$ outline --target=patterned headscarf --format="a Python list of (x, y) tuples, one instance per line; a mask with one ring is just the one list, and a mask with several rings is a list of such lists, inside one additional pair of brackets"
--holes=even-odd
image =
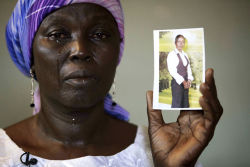
[[(30, 76), (30, 72), (32, 56), (32, 45), (35, 34), (44, 18), (49, 14), (54, 11), (64, 6), (76, 3), (93, 3), (101, 6), (105, 8), (112, 14), (115, 19), (117, 23), (121, 38), (124, 39), (124, 19), (123, 14), (122, 8), (119, 0), (19, 0), (16, 5), (16, 6), (8, 23), (6, 29), (6, 36), (7, 46), (11, 57), (13, 61), (20, 71), (26, 76)], [(128, 121), (129, 117), (129, 113), (118, 105), (112, 105), (112, 97), (108, 94), (105, 99), (105, 103), (104, 106), (107, 113), (119, 119)], [(35, 113), (39, 112), (40, 108), (40, 100), (39, 89), (36, 90), (35, 97)], [(124, 40), (120, 43), (119, 63), (123, 54), (124, 46)]]

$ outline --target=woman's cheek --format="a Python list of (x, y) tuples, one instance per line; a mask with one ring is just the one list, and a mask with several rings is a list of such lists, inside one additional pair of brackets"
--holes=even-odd
[(107, 45), (103, 45), (98, 48), (100, 49), (96, 49), (95, 53), (96, 57), (98, 57), (99, 61), (99, 65), (100, 64), (104, 66), (112, 67), (117, 65), (119, 56), (119, 47), (114, 44), (113, 45), (109, 44), (105, 44)]
[(40, 47), (37, 47), (36, 51), (34, 54), (34, 60), (35, 70), (37, 77), (38, 81), (41, 86), (45, 84), (50, 85), (50, 84), (54, 85), (58, 85), (58, 79), (59, 81), (58, 75), (58, 71), (60, 64), (58, 60), (58, 52), (47, 46), (47, 43), (42, 43), (41, 45), (37, 45)]

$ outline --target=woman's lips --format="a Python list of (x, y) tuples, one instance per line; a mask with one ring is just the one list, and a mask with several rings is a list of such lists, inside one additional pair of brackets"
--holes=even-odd
[(96, 78), (94, 77), (95, 76), (86, 71), (76, 71), (74, 72), (69, 73), (71, 74), (66, 75), (66, 77), (64, 79), (65, 83), (66, 83), (74, 87), (85, 87), (90, 84), (94, 82), (95, 82)]
[(84, 87), (88, 85), (89, 84), (94, 81), (94, 79), (90, 77), (85, 77), (81, 78), (76, 78), (68, 79), (64, 82), (74, 87)]

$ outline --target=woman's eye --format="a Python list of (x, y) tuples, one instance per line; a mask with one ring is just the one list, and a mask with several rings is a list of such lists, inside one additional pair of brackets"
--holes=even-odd
[(62, 32), (53, 32), (48, 35), (48, 36), (50, 40), (57, 40), (55, 41), (65, 40), (71, 37), (70, 36), (70, 35), (66, 33)]
[(111, 36), (107, 33), (99, 32), (92, 34), (91, 37), (96, 40), (104, 40), (110, 37)]

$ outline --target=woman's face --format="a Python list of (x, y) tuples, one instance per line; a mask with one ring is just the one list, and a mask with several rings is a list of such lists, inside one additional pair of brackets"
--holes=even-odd
[(104, 8), (95, 4), (85, 3), (73, 4), (62, 8), (52, 13), (45, 18), (41, 24), (37, 32), (33, 42), (33, 49), (34, 63), (33, 67), (39, 84), (41, 96), (44, 97), (53, 102), (62, 104), (68, 107), (81, 108), (88, 108), (103, 100), (112, 85), (118, 61), (120, 44), (121, 41), (119, 31), (116, 23), (112, 15)]

